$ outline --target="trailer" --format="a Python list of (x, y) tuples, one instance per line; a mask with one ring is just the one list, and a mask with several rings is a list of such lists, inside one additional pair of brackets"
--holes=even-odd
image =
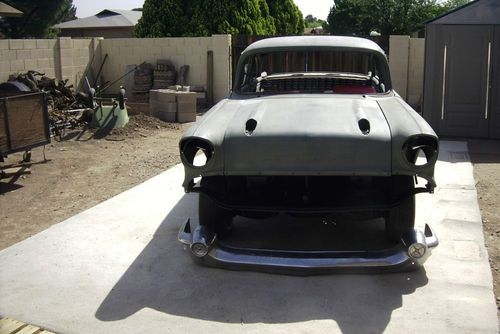
[(7, 93), (0, 93), (0, 162), (9, 154), (24, 151), (23, 160), (27, 162), (31, 159), (31, 149), (37, 147), (45, 145), (50, 143), (49, 117), (46, 96), (44, 92), (27, 93), (25, 92), (11, 92)]

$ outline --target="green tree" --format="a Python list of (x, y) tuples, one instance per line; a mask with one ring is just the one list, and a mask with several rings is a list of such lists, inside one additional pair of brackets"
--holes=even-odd
[(295, 4), (292, 0), (266, 0), (269, 7), (270, 15), (274, 18), (274, 22), (276, 29), (276, 35), (302, 35), (304, 31), (304, 22), (303, 15), (299, 8)]
[(135, 34), (140, 37), (187, 36), (208, 36), (212, 34), (238, 34), (261, 35), (273, 35), (275, 31), (275, 21), (270, 12), (266, 0), (146, 0), (143, 7), (143, 14), (135, 29)]
[(142, 16), (135, 28), (135, 34), (139, 37), (161, 37), (182, 36), (187, 22), (187, 18), (184, 14), (183, 1), (175, 0), (146, 0), (143, 5)]
[(71, 0), (10, 0), (5, 2), (23, 12), (23, 16), (18, 18), (10, 17), (0, 18), (0, 32), (7, 38), (41, 38), (48, 37), (53, 31), (51, 27), (60, 22), (76, 18), (76, 9)]
[(306, 27), (311, 28), (322, 27), (326, 22), (326, 21), (319, 19), (310, 14), (306, 16), (305, 15), (304, 22)]
[(470, 2), (472, 0), (448, 0), (443, 3), (443, 7), (447, 9), (448, 10), (452, 10), (456, 8), (464, 5)]
[(367, 35), (374, 30), (383, 34), (410, 34), (424, 27), (422, 23), (449, 10), (445, 6), (434, 0), (337, 0), (331, 9), (327, 21), (330, 34), (350, 34)]

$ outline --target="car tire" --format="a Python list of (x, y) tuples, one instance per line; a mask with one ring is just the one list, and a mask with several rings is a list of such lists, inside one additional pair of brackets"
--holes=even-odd
[(413, 192), (414, 183), (412, 177), (406, 177), (395, 182), (395, 195), (403, 199), (399, 205), (389, 210), (385, 217), (386, 223), (386, 230), (387, 234), (392, 241), (400, 241), (403, 234), (408, 231), (414, 229), (415, 219), (415, 196)]
[(200, 225), (207, 227), (217, 234), (218, 239), (222, 239), (230, 234), (231, 228), (232, 219), (234, 215), (231, 211), (221, 208), (211, 199), (206, 195), (200, 193), (199, 196), (198, 206), (199, 214), (199, 221)]

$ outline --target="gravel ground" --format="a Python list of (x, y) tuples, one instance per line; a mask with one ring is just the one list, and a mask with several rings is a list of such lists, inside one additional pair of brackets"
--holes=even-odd
[(468, 143), (471, 160), (474, 166), (474, 173), (483, 223), (485, 243), (488, 251), (492, 270), (495, 294), (498, 308), (500, 308), (500, 210), (500, 141), (496, 140), (470, 140)]
[[(129, 124), (125, 128), (115, 130), (110, 134), (96, 133), (89, 131), (67, 131), (64, 141), (54, 141), (46, 147), (45, 154), (48, 161), (43, 162), (43, 148), (35, 148), (32, 152), (32, 162), (26, 165), (30, 168), (31, 174), (22, 176), (17, 179), (4, 179), (0, 181), (0, 249), (5, 248), (124, 191), (162, 172), (180, 162), (178, 154), (178, 141), (189, 124), (184, 125), (165, 123), (157, 119), (142, 115), (131, 116)], [(13, 164), (22, 160), (22, 152), (8, 156), (5, 164)]]

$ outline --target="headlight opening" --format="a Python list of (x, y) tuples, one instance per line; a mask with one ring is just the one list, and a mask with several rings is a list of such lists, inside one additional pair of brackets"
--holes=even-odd
[(181, 143), (181, 154), (185, 162), (189, 164), (190, 166), (198, 168), (203, 167), (211, 160), (214, 154), (214, 150), (212, 145), (208, 141), (197, 138), (192, 139), (187, 139)]
[(434, 137), (428, 136), (415, 136), (408, 139), (403, 146), (402, 151), (404, 157), (406, 161), (412, 165), (422, 167), (420, 166), (425, 166), (436, 161), (438, 153), (438, 145), (437, 141)]

